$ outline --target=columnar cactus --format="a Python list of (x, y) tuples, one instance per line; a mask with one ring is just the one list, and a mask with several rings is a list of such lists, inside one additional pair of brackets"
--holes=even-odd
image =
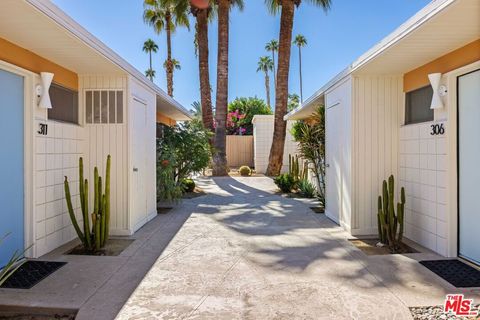
[[(64, 187), (68, 211), (75, 230), (86, 251), (94, 252), (104, 247), (109, 235), (110, 205), (110, 179), (111, 157), (108, 154), (106, 168), (105, 191), (103, 194), (102, 183), (102, 178), (99, 176), (97, 167), (94, 168), (94, 211), (89, 215), (88, 200), (88, 179), (84, 179), (83, 170), (83, 159), (79, 157), (79, 183), (80, 203), (83, 220), (83, 231), (81, 230), (76, 218), (73, 207), (71, 197), (68, 179), (65, 175)], [(90, 225), (90, 215), (92, 220), (91, 228)]]
[(400, 201), (397, 205), (397, 213), (395, 213), (394, 198), (394, 177), (392, 174), (388, 180), (388, 185), (387, 181), (383, 181), (382, 188), (382, 196), (378, 196), (378, 230), (380, 242), (384, 244), (387, 244), (392, 252), (396, 252), (400, 248), (403, 236), (404, 228), (405, 191), (403, 187), (401, 189), (401, 194)]

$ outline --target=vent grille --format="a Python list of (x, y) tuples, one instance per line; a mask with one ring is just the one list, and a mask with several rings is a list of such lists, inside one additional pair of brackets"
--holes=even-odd
[(88, 124), (119, 124), (123, 123), (123, 91), (117, 90), (85, 90), (86, 122)]

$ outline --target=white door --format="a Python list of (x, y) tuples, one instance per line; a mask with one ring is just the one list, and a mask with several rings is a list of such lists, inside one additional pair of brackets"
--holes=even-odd
[(341, 144), (343, 140), (342, 134), (343, 118), (342, 104), (338, 103), (326, 109), (326, 182), (326, 206), (325, 210), (328, 217), (338, 223), (340, 214), (342, 192), (341, 187), (341, 173), (342, 169), (341, 164)]
[(133, 202), (132, 225), (135, 230), (139, 228), (146, 221), (147, 215), (146, 175), (146, 129), (147, 123), (146, 110), (146, 106), (143, 102), (133, 99), (132, 108), (133, 106), (133, 122), (132, 153), (133, 175)]
[(458, 180), (459, 194), (458, 198), (459, 204), (459, 256), (480, 265), (480, 208), (479, 204), (480, 190), (479, 186), (480, 178), (480, 172), (479, 168), (480, 160), (480, 76), (480, 70), (458, 77)]

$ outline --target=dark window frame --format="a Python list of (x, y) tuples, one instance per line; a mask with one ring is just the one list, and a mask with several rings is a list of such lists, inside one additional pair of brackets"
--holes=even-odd
[[(430, 108), (431, 102), (433, 95), (433, 88), (429, 85), (405, 93), (405, 118), (404, 125), (416, 124), (434, 121), (434, 110)], [(414, 107), (416, 112), (414, 114)], [(425, 108), (423, 110), (420, 108)]]
[(47, 111), (49, 120), (79, 125), (80, 121), (79, 99), (79, 95), (78, 91), (68, 88), (56, 83), (52, 83), (49, 90), (49, 93), (52, 105), (52, 108)]

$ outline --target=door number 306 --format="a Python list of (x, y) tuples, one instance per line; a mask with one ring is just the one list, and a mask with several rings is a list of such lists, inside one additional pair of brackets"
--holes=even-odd
[(431, 128), (432, 130), (430, 134), (433, 135), (443, 135), (445, 132), (444, 124), (443, 123), (441, 124), (435, 124), (431, 125)]

